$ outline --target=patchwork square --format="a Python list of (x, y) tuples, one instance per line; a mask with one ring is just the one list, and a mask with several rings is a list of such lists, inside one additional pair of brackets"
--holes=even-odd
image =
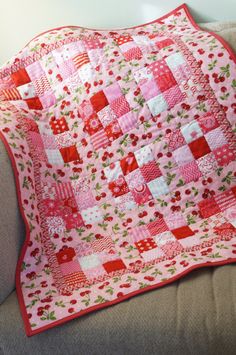
[(78, 260), (82, 270), (84, 270), (94, 268), (100, 265), (101, 263), (98, 256), (99, 255), (93, 254), (85, 256), (82, 257), (79, 257)]
[(179, 103), (183, 101), (184, 97), (184, 96), (179, 87), (179, 86), (175, 85), (177, 86), (173, 86), (169, 89), (164, 92), (163, 91), (163, 95), (167, 103), (169, 108), (171, 108), (178, 104)]
[(147, 183), (148, 186), (154, 198), (158, 198), (160, 196), (164, 194), (167, 194), (169, 191), (168, 187), (165, 180), (163, 176), (160, 177)]
[(151, 70), (149, 68), (145, 67), (145, 68), (140, 69), (134, 72), (133, 74), (135, 79), (137, 83), (137, 84), (142, 85), (148, 81), (153, 79), (154, 77)]
[(198, 205), (202, 218), (207, 218), (211, 216), (220, 212), (221, 212), (220, 208), (216, 202), (214, 198), (207, 198), (209, 199), (205, 199), (199, 202)]
[[(176, 240), (174, 241), (170, 241), (163, 245), (161, 248), (165, 255), (170, 258), (179, 253), (182, 251), (183, 251), (184, 247)], [(187, 240), (185, 239), (181, 239), (181, 241), (183, 240)]]
[(207, 175), (211, 172), (215, 171), (218, 167), (218, 166), (217, 162), (213, 153), (210, 153), (200, 158), (196, 161), (198, 165), (199, 169), (202, 173), (203, 175)]
[(168, 227), (164, 219), (162, 218), (160, 218), (152, 222), (148, 223), (147, 227), (149, 231), (151, 236), (156, 236), (156, 235), (164, 232), (168, 230)]
[(86, 63), (88, 64), (85, 64), (78, 69), (78, 73), (81, 80), (83, 84), (87, 82), (89, 82), (93, 75), (92, 67), (90, 63)]
[(51, 119), (50, 124), (52, 130), (54, 135), (59, 134), (70, 130), (69, 129), (69, 128), (65, 118), (63, 117), (59, 118), (61, 119), (56, 119), (55, 117)]
[(235, 152), (230, 148), (228, 144), (226, 144), (214, 150), (213, 151), (214, 155), (219, 166), (225, 166), (229, 164), (230, 162), (235, 160)]
[(183, 216), (181, 212), (175, 212), (171, 214), (170, 214), (166, 220), (167, 225), (169, 230), (175, 229), (183, 226), (186, 225), (186, 221)]
[(35, 91), (35, 87), (32, 82), (25, 84), (18, 87), (18, 90), (20, 94), (22, 99), (34, 98), (39, 94)]
[(65, 249), (61, 250), (56, 253), (57, 260), (59, 264), (67, 263), (73, 261), (73, 260), (76, 255), (74, 248), (70, 247), (66, 247)]
[(213, 150), (225, 145), (228, 143), (221, 129), (219, 127), (217, 128), (212, 130), (205, 134), (205, 137), (208, 144), (211, 150)]
[(46, 155), (47, 155), (48, 163), (52, 165), (63, 165), (64, 163), (62, 156), (59, 151), (60, 150), (50, 149), (45, 149)]
[(154, 157), (151, 149), (149, 145), (146, 146), (138, 150), (134, 153), (139, 166), (140, 167), (141, 167), (149, 162), (154, 160)]
[(162, 93), (161, 92), (157, 85), (155, 80), (153, 79), (152, 79), (146, 82), (141, 85), (140, 86), (141, 91), (143, 96), (145, 99), (145, 100), (149, 100), (155, 97)]
[(124, 195), (120, 196), (116, 198), (115, 197), (115, 202), (118, 206), (119, 211), (121, 211), (123, 212), (127, 210), (131, 210), (136, 207), (136, 203), (133, 196), (131, 192), (129, 192)]
[(118, 122), (116, 120), (112, 122), (109, 125), (104, 128), (105, 131), (109, 141), (111, 142), (117, 139), (123, 135), (123, 133), (120, 127)]
[(136, 60), (138, 60), (142, 58), (142, 52), (140, 48), (138, 47), (134, 47), (128, 50), (129, 51), (123, 52), (123, 54), (124, 56), (127, 61)]
[(152, 195), (150, 190), (146, 183), (142, 185), (138, 186), (131, 190), (131, 192), (134, 198), (135, 202), (139, 205), (141, 205), (152, 199)]
[(151, 249), (157, 248), (157, 246), (153, 238), (147, 238), (143, 240), (141, 240), (135, 243), (135, 245), (137, 248), (139, 252), (140, 253), (144, 253), (146, 251), (153, 250)]
[(129, 189), (124, 177), (123, 176), (119, 176), (119, 178), (115, 180), (110, 182), (108, 186), (111, 191), (113, 196), (116, 197), (120, 196), (129, 192)]
[(173, 151), (180, 147), (181, 147), (186, 144), (186, 142), (182, 134), (180, 129), (178, 129), (171, 132), (171, 133), (166, 136), (168, 143), (168, 147), (170, 151)]
[(112, 110), (111, 110), (110, 106), (107, 106), (105, 107), (96, 114), (98, 115), (100, 122), (101, 122), (103, 127), (107, 127), (109, 124), (115, 120), (116, 120), (116, 116)]
[(106, 271), (108, 274), (113, 272), (121, 270), (126, 269), (126, 266), (122, 260), (123, 259), (118, 259), (114, 260), (104, 263), (103, 266)]
[(192, 153), (195, 158), (196, 159), (200, 158), (205, 155), (211, 152), (211, 150), (205, 138), (203, 137), (201, 137), (195, 140), (190, 143), (189, 142), (189, 147)]
[(88, 64), (90, 62), (87, 52), (83, 52), (85, 53), (81, 53), (73, 57), (72, 59), (76, 68), (76, 69), (80, 69), (83, 65)]
[(104, 108), (104, 107), (108, 105), (108, 102), (106, 97), (103, 91), (102, 90), (93, 95), (90, 99), (91, 105), (92, 103), (93, 109), (97, 112), (98, 112)]
[(59, 149), (63, 159), (64, 163), (68, 163), (80, 159), (80, 156), (77, 150), (76, 145), (73, 145), (73, 146), (61, 148)]
[(145, 184), (145, 181), (139, 169), (137, 169), (127, 174), (125, 178), (129, 187), (129, 189), (134, 189), (139, 186)]
[(84, 126), (85, 131), (90, 135), (92, 135), (103, 129), (102, 123), (100, 121), (97, 115), (95, 114), (90, 117), (91, 118), (86, 119)]
[(42, 104), (39, 98), (38, 97), (35, 97), (31, 98), (25, 99), (25, 101), (29, 109), (38, 110), (42, 110), (43, 108)]
[[(169, 89), (173, 87), (173, 86), (177, 87), (175, 90), (176, 91), (178, 95), (177, 98), (180, 96), (179, 93), (177, 85), (177, 83), (172, 73), (170, 72), (168, 72), (160, 76), (155, 78), (157, 84), (161, 92), (164, 92)], [(173, 93), (168, 96), (172, 96), (172, 102), (174, 99), (174, 93)], [(169, 100), (171, 101), (171, 97)]]
[(148, 66), (148, 70), (152, 72), (155, 79), (161, 77), (166, 74), (169, 74), (170, 72), (170, 70), (164, 59), (160, 59), (162, 60), (158, 60), (152, 63)]
[(147, 227), (146, 225), (141, 225), (141, 226), (133, 228), (129, 231), (129, 237), (130, 237), (132, 242), (134, 243), (142, 240), (147, 238), (151, 236), (150, 232)]
[(43, 75), (44, 75), (44, 71), (39, 61), (35, 61), (34, 63), (30, 64), (26, 67), (26, 70), (31, 80), (33, 81), (39, 78)]
[(104, 129), (100, 130), (91, 136), (91, 142), (95, 150), (106, 147), (109, 143), (109, 141), (106, 133)]
[(183, 226), (172, 230), (171, 231), (176, 238), (179, 239), (180, 239), (192, 236), (194, 235), (194, 233), (189, 226)]
[(176, 242), (176, 239), (173, 234), (169, 231), (165, 231), (161, 233), (158, 233), (158, 234), (154, 236), (154, 239), (157, 245), (157, 246), (161, 247), (165, 245), (166, 243), (171, 242)]
[(198, 138), (203, 136), (202, 130), (201, 129), (197, 121), (193, 120), (195, 121), (190, 122), (189, 124), (185, 125), (181, 128), (181, 132), (185, 139), (187, 143), (189, 143), (197, 139)]
[(126, 175), (137, 169), (138, 169), (138, 164), (136, 160), (135, 155), (133, 153), (129, 153), (125, 158), (121, 159), (120, 164), (122, 170), (124, 175)]
[(214, 116), (211, 112), (207, 112), (203, 117), (199, 117), (198, 120), (200, 126), (204, 134), (205, 134), (210, 131), (218, 127), (219, 125), (216, 118)]
[(64, 220), (66, 229), (69, 230), (75, 228), (79, 228), (85, 225), (84, 224), (81, 214), (77, 212), (70, 214), (64, 216)]
[(165, 60), (168, 66), (171, 70), (174, 69), (179, 66), (185, 64), (185, 60), (182, 54), (180, 53), (176, 53), (172, 54), (166, 57)]
[(103, 219), (103, 217), (100, 210), (98, 206), (94, 206), (90, 208), (85, 209), (87, 210), (81, 210), (81, 215), (85, 224), (91, 224), (102, 221)]
[(136, 127), (138, 118), (137, 119), (137, 115), (132, 111), (129, 111), (129, 112), (122, 116), (118, 118), (118, 121), (123, 133), (125, 133)]
[(124, 96), (122, 96), (118, 98), (111, 102), (110, 106), (111, 108), (114, 112), (117, 117), (120, 117), (124, 115), (130, 111), (130, 107), (127, 101)]
[(177, 149), (173, 152), (173, 156), (178, 165), (181, 166), (186, 164), (194, 160), (194, 157), (191, 151), (187, 145), (186, 145)]
[(80, 211), (85, 210), (92, 207), (96, 205), (96, 202), (94, 197), (91, 191), (84, 192), (82, 191), (75, 195), (76, 202), (78, 207)]
[(22, 68), (17, 71), (11, 74), (11, 78), (17, 87), (25, 84), (29, 83), (31, 80), (25, 68)]
[(162, 250), (163, 249), (156, 247), (158, 248), (154, 248), (150, 250), (143, 252), (141, 255), (145, 262), (148, 262), (164, 256), (164, 254)]
[(166, 39), (162, 39), (164, 40), (158, 41), (156, 42), (156, 46), (160, 49), (162, 49), (172, 45), (173, 43), (174, 45), (174, 41), (172, 39), (168, 38)]
[(149, 108), (152, 115), (155, 116), (164, 111), (168, 109), (168, 105), (166, 100), (165, 99), (163, 95), (159, 95), (147, 101), (147, 104)]
[(154, 160), (152, 161), (151, 161), (146, 164), (142, 165), (142, 166), (140, 169), (142, 176), (143, 176), (146, 183), (151, 181), (161, 176), (162, 174), (159, 168)]
[(110, 182), (114, 180), (118, 179), (118, 177), (123, 175), (122, 169), (121, 168), (119, 160), (118, 162), (112, 163), (107, 167), (103, 170), (106, 177), (109, 183)]
[(129, 35), (120, 35), (119, 37), (114, 39), (114, 40), (117, 44), (118, 45), (120, 46), (121, 45), (128, 42), (132, 42), (133, 40), (131, 36)]
[(189, 163), (181, 166), (180, 167), (179, 169), (181, 173), (184, 178), (185, 182), (188, 183), (192, 181), (197, 181), (202, 175), (201, 171), (199, 169), (198, 164), (194, 161), (193, 161)]
[(109, 103), (110, 103), (115, 100), (122, 96), (122, 92), (120, 87), (118, 83), (116, 82), (108, 86), (104, 89), (103, 90)]

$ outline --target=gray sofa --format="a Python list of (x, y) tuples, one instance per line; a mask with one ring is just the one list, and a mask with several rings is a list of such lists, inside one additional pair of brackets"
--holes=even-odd
[[(51, 354), (109, 355), (138, 354), (172, 354), (231, 355), (236, 354), (236, 264), (210, 268), (206, 268), (194, 271), (178, 281), (170, 285), (135, 297), (117, 305), (90, 314), (53, 329), (29, 338), (25, 334), (15, 290), (14, 280), (16, 263), (24, 237), (24, 226), (19, 213), (13, 175), (9, 159), (3, 145), (0, 140), (0, 258), (1, 262), (0, 277), (0, 354), (9, 355), (20, 354), (24, 355)], [(216, 31), (227, 40), (236, 51), (236, 23), (224, 23), (204, 24), (202, 27)]]

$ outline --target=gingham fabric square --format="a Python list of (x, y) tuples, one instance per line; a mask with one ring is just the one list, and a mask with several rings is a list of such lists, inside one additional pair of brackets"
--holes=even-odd
[(189, 123), (190, 124), (185, 125), (181, 128), (181, 132), (185, 139), (187, 143), (189, 143), (193, 141), (202, 136), (203, 136), (203, 133), (197, 121), (194, 120)]
[(168, 187), (165, 180), (163, 176), (160, 177), (147, 183), (148, 186), (154, 198), (158, 198), (160, 196), (164, 194), (167, 194), (169, 191)]

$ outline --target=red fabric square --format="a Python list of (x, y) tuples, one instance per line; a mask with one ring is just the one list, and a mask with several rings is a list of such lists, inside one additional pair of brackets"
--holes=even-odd
[(205, 138), (206, 137), (200, 137), (194, 141), (190, 143), (189, 142), (189, 147), (192, 153), (195, 158), (196, 159), (197, 159), (211, 152), (211, 150)]
[(123, 53), (124, 56), (127, 61), (136, 60), (134, 59), (138, 60), (142, 58), (142, 52), (140, 48), (138, 47), (134, 47)]
[(90, 100), (93, 107), (96, 112), (98, 112), (104, 108), (104, 107), (108, 105), (108, 102), (106, 97), (103, 91), (101, 90), (92, 96)]
[(89, 118), (85, 121), (85, 125), (84, 128), (86, 132), (90, 135), (92, 135), (94, 134), (100, 130), (104, 129), (103, 128), (102, 124), (97, 115), (98, 114), (95, 114)]
[(210, 199), (205, 199), (199, 202), (198, 204), (199, 210), (200, 208), (200, 213), (202, 217), (203, 218), (207, 218), (211, 216), (220, 212), (221, 212), (220, 208), (216, 202), (214, 198), (208, 198)]
[(224, 145), (218, 148), (213, 151), (214, 154), (218, 164), (220, 165), (218, 166), (227, 166), (230, 162), (235, 160), (235, 153), (233, 149), (227, 144)]
[(136, 188), (131, 190), (131, 192), (134, 198), (135, 202), (139, 205), (141, 205), (148, 201), (149, 201), (153, 198), (151, 193), (147, 184), (142, 184), (144, 185), (139, 186)]
[(63, 117), (59, 118), (61, 119), (56, 119), (55, 117), (51, 119), (50, 124), (52, 130), (54, 135), (59, 134), (65, 132), (69, 130), (68, 125), (65, 118)]
[(43, 108), (42, 104), (38, 97), (34, 97), (34, 98), (25, 99), (24, 101), (25, 101), (29, 109), (40, 110), (44, 109)]
[(163, 92), (171, 88), (172, 87), (177, 85), (177, 83), (171, 71), (169, 71), (162, 75), (155, 78), (155, 80), (160, 90)]
[(129, 192), (129, 189), (127, 184), (123, 176), (120, 176), (119, 178), (114, 181), (110, 182), (108, 186), (111, 191), (113, 196), (116, 197), (121, 196)]
[(120, 117), (124, 115), (130, 111), (130, 107), (127, 101), (124, 96), (122, 96), (118, 98), (111, 102), (110, 106), (111, 108), (114, 112), (117, 117)]
[(133, 153), (129, 153), (127, 156), (120, 161), (120, 165), (122, 170), (124, 174), (125, 175), (129, 174), (129, 173), (138, 168), (138, 165), (135, 157)]
[(145, 182), (149, 182), (161, 176), (162, 176), (162, 174), (160, 170), (155, 161), (151, 161), (146, 164), (145, 164), (141, 167), (140, 168), (141, 173), (145, 180)]
[(236, 186), (235, 186), (231, 188), (232, 191), (236, 198)]
[(180, 227), (176, 229), (172, 230), (171, 231), (177, 239), (181, 239), (184, 238), (191, 236), (195, 235), (194, 234), (194, 233), (190, 228), (189, 226), (182, 226), (184, 227)]
[(85, 225), (84, 224), (81, 214), (77, 212), (78, 213), (69, 214), (65, 216), (65, 214), (63, 217), (67, 231), (68, 230), (75, 228), (79, 228)]
[(26, 70), (27, 69), (22, 68), (18, 70), (18, 71), (11, 74), (11, 77), (14, 82), (16, 86), (20, 86), (25, 84), (31, 82), (31, 80)]
[(171, 39), (167, 39), (160, 41), (156, 42), (156, 46), (160, 49), (164, 48), (173, 44), (174, 44), (173, 40)]
[(65, 208), (62, 213), (63, 215), (62, 214), (63, 220), (66, 215), (76, 213), (78, 211), (78, 207), (75, 199), (73, 195), (72, 197), (67, 198), (63, 200), (63, 205)]
[(126, 267), (124, 263), (121, 259), (115, 259), (117, 260), (110, 261), (103, 264), (103, 266), (107, 273), (109, 273), (120, 270), (125, 269), (126, 269)]
[(135, 245), (137, 248), (139, 252), (139, 253), (143, 253), (143, 252), (151, 250), (155, 248), (157, 248), (157, 244), (155, 242), (153, 238), (147, 238), (143, 240), (141, 240), (135, 243)]
[(157, 220), (149, 223), (148, 224), (147, 226), (149, 231), (151, 235), (152, 236), (156, 236), (156, 235), (166, 231), (169, 229), (163, 218), (161, 218)]
[(68, 247), (56, 253), (56, 256), (59, 264), (60, 264), (66, 263), (72, 261), (76, 254), (74, 249), (72, 247)]
[(168, 147), (170, 151), (173, 151), (182, 146), (186, 144), (186, 142), (182, 134), (180, 129), (178, 129), (171, 132), (171, 133), (166, 136), (168, 141)]
[(128, 42), (129, 42), (133, 41), (132, 37), (129, 35), (124, 35), (122, 36), (123, 35), (119, 36), (120, 37), (114, 39), (114, 40), (119, 46)]
[(80, 159), (80, 156), (75, 145), (72, 146), (63, 148), (60, 149), (60, 152), (65, 163), (66, 163)]
[(115, 120), (112, 122), (107, 126), (104, 129), (110, 142), (111, 142), (119, 138), (119, 137), (123, 135), (123, 133), (120, 127), (118, 122)]
[(203, 117), (200, 117), (197, 119), (202, 130), (204, 134), (218, 127), (219, 125), (216, 118), (214, 116), (211, 112), (207, 112)]

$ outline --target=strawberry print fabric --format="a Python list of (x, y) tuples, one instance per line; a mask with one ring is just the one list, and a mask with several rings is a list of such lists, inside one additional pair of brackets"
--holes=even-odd
[(0, 70), (0, 135), (10, 155), (15, 173), (20, 207), (27, 229), (27, 236), (17, 267), (17, 292), (27, 335), (32, 335), (92, 311), (117, 303), (137, 294), (169, 283), (198, 267), (224, 264), (236, 261), (236, 171), (235, 167), (236, 91), (236, 58), (230, 47), (215, 35), (200, 30), (194, 22), (185, 4), (162, 18), (147, 24), (127, 29), (101, 31), (76, 27), (65, 27), (49, 31), (35, 38)]

